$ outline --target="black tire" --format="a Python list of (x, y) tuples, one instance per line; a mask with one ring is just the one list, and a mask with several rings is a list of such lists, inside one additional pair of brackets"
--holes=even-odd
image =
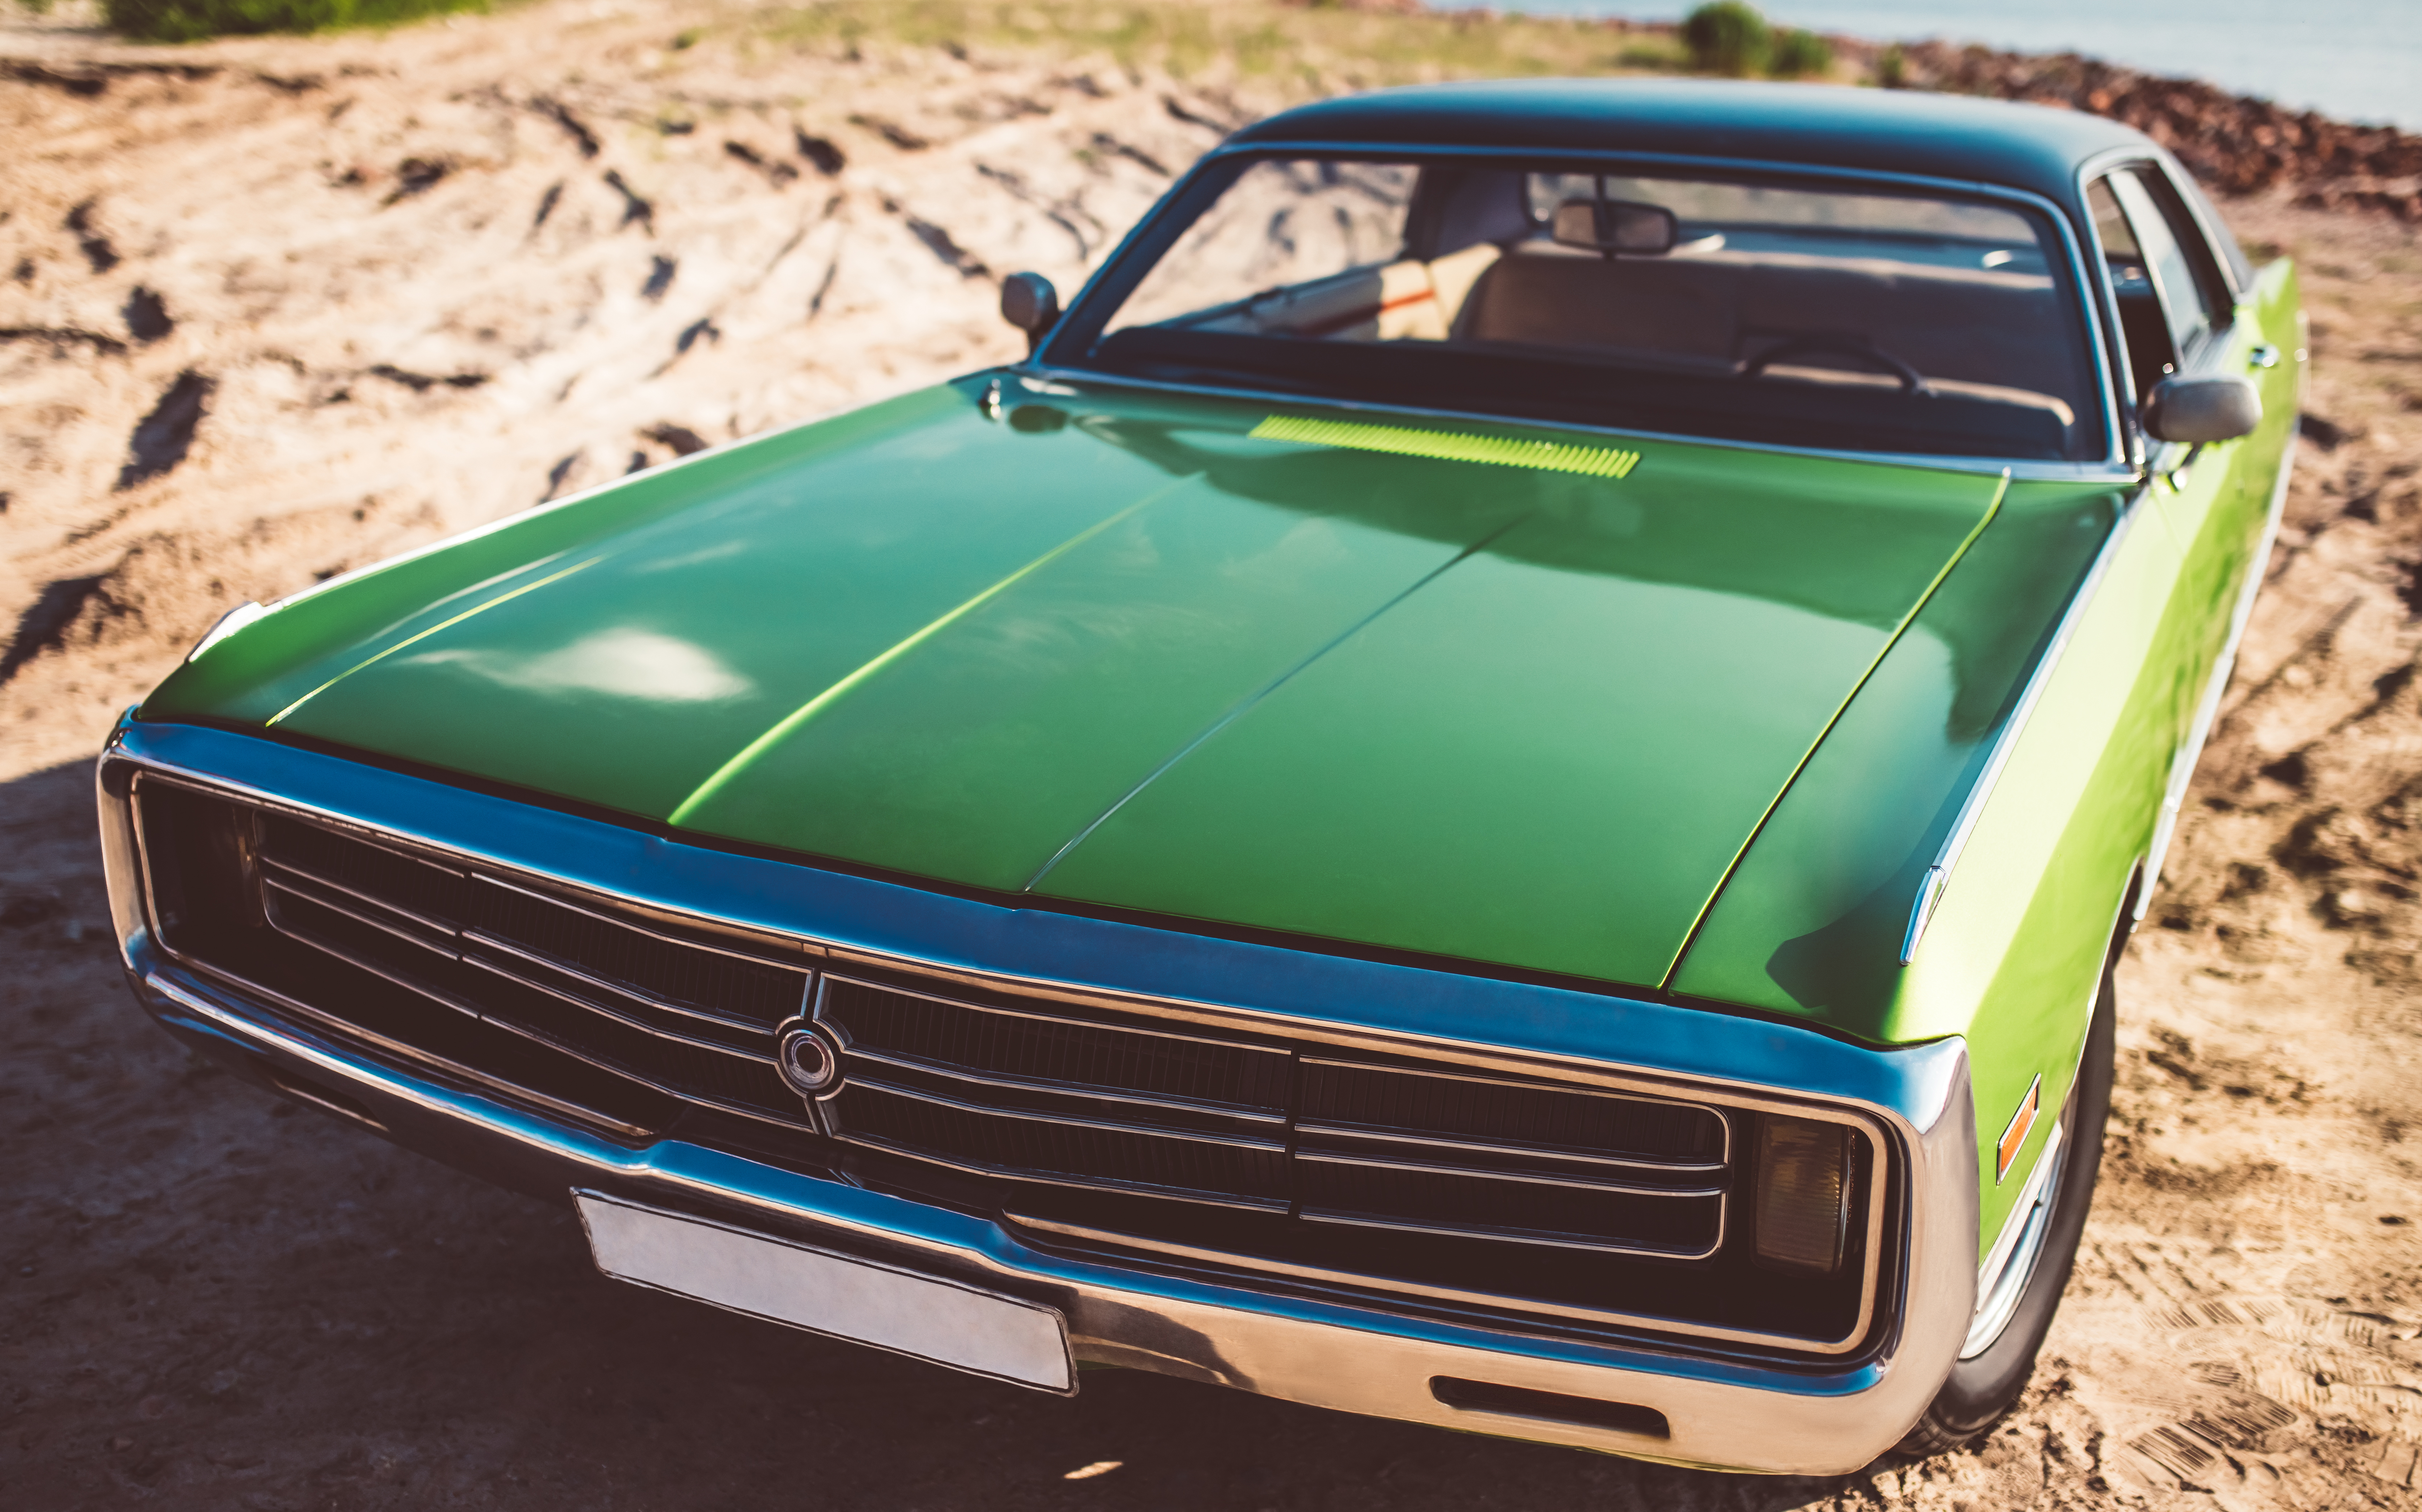
[(2105, 969), (2081, 1063), (2078, 1083), (2062, 1114), (2065, 1154), (2043, 1241), (2031, 1277), (2000, 1337), (1981, 1354), (1957, 1362), (1931, 1406), (1897, 1446), (1902, 1454), (1924, 1457), (1960, 1447), (1988, 1430), (2015, 1405), (2027, 1384), (2067, 1284), (2091, 1205), (2113, 1086), (2115, 1013), (2112, 973)]

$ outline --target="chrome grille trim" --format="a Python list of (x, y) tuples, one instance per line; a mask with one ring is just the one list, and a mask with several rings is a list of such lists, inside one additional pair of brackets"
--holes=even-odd
[[(1261, 1151), (1283, 1155), (1287, 1150), (1286, 1142), (1159, 1126), (1127, 1124), (1074, 1114), (967, 1102), (857, 1075), (845, 1080), (844, 1088), (852, 1085), (976, 1114), (1056, 1126), (1094, 1129), (1107, 1132)], [(837, 1121), (840, 1138), (854, 1139), (845, 1123)]]
[[(387, 899), (374, 897), (285, 858), (263, 855), (258, 859), (265, 874), (270, 871), (278, 872), (314, 887), (342, 895), (361, 904), (401, 916), (440, 936), (451, 936), (455, 927), (442, 921), (430, 918)], [(314, 898), (325, 906), (341, 907), (323, 898)], [(279, 885), (277, 879), (264, 875), (272, 885)], [(354, 914), (365, 922), (375, 922), (362, 915)]]
[(1333, 1209), (1304, 1207), (1297, 1214), (1303, 1221), (1385, 1231), (1514, 1243), (1603, 1253), (1686, 1260), (1708, 1258), (1721, 1248), (1721, 1235), (1717, 1242), (1695, 1253), (1617, 1246), (1538, 1231), (1480, 1226), (1459, 1226), (1396, 1219), (1384, 1219)]
[(1551, 1174), (1485, 1168), (1439, 1165), (1327, 1152), (1298, 1150), (1296, 1159), (1309, 1163), (1401, 1171), (1486, 1180), (1500, 1180), (1631, 1196), (1704, 1200), (1727, 1196), (1728, 1189), (1722, 1186), (1683, 1189), (1638, 1186)]
[[(1147, 1015), (1219, 1032), (1254, 1032), (1345, 1052), (1423, 1058), (1473, 1070), (1547, 1079), (1559, 1090), (1592, 1090), (1655, 1101), (1701, 1093), (1734, 1117), (1766, 1110), (1822, 1119), (1856, 1129), (1886, 1159), (1907, 1158), (1906, 1127), (1897, 1104), (1865, 1089), (1864, 1066), (1846, 1066), (1820, 1042), (1798, 1048), (1817, 1067), (1803, 1073), (1755, 1040), (1740, 1070), (1712, 1067), (1660, 1039), (1637, 1063), (1611, 1061), (1569, 1035), (1517, 1025), (1504, 1042), (1395, 1028), (1351, 1010), (1326, 1020), (1292, 1000), (1264, 1009), (1225, 1000), (1215, 983), (1174, 996), (1091, 984), (1077, 967), (1037, 963), (1030, 974), (957, 964), (945, 947), (908, 938), (878, 944), (823, 937), (812, 919), (785, 917), (789, 903), (763, 904), (719, 876), (682, 878), (702, 897), (725, 899), (717, 909), (685, 903), (671, 885), (634, 877), (626, 862), (598, 866), (599, 856), (621, 858), (626, 848), (608, 839), (594, 856), (588, 837), (564, 849), (533, 850), (521, 829), (547, 835), (576, 822), (605, 836), (620, 833), (598, 821), (572, 821), (536, 810), (544, 823), (524, 827), (503, 800), (465, 795), (422, 780), (348, 766), (341, 776), (360, 789), (351, 796), (281, 792), (281, 780), (241, 776), (253, 768), (213, 748), (260, 746), (269, 772), (283, 763), (335, 770), (338, 760), (211, 732), (170, 727), (164, 735), (135, 728), (116, 758), (141, 773), (125, 790), (129, 819), (140, 812), (139, 788), (156, 781), (301, 820), (427, 865), (429, 854), (457, 857), (482, 869), (503, 868), (651, 914), (733, 935), (766, 934), (774, 958), (736, 952), (717, 952), (809, 978), (809, 959), (888, 971), (1127, 1016)], [(1687, 1337), (1835, 1357), (1863, 1347), (1880, 1309), (1894, 1304), (1887, 1269), (1900, 1263), (1883, 1246), (1892, 1196), (1880, 1178), (1864, 1204), (1857, 1315), (1839, 1336), (1823, 1338), (1476, 1292), (1473, 1304), (1497, 1311), (1616, 1321)], [(578, 1121), (652, 1137), (662, 1129), (641, 1128), (367, 1032), (269, 987), (163, 945), (164, 958), (229, 984), (267, 1004), (359, 1038), (404, 1060), (430, 1065)], [(430, 789), (448, 803), (491, 807), (497, 830), (425, 823), (391, 801), (388, 789)], [(1454, 1290), (1358, 1269), (1333, 1273), (1368, 1303), (1379, 1292), (1424, 1293)], [(148, 842), (139, 822), (129, 825), (128, 845), (144, 919), (156, 920)], [(1217, 1260), (1234, 1270), (1280, 1274), (1312, 1268), (1275, 1256), (1224, 1252)], [(1272, 1205), (1171, 1190), (1151, 1193), (1207, 1205), (1269, 1211)], [(1870, 1077), (1880, 1084), (1932, 1074), (1933, 1061), (1910, 1051), (1899, 1059), (1922, 1071)], [(1468, 987), (1482, 1001), (1524, 989), (1481, 976)], [(726, 857), (740, 882), (776, 863)], [(1681, 1011), (1616, 1000), (1625, 1013), (1679, 1015)], [(736, 1116), (775, 1123), (763, 1109), (725, 1107)], [(1104, 1187), (1055, 1177), (1073, 1189), (1132, 1191), (1150, 1189)], [(915, 1158), (953, 1169), (976, 1171), (920, 1153)], [(186, 744), (210, 753), (212, 761), (181, 754)], [(534, 898), (570, 908), (553, 893), (531, 891)], [(1710, 1028), (1727, 1032), (1733, 1023), (1717, 1016)], [(1117, 1236), (1117, 1242), (1146, 1246), (1138, 1236)], [(693, 949), (716, 950), (685, 938), (671, 941)], [(1381, 974), (1415, 969), (1381, 966)]]
[[(765, 1033), (764, 1026), (738, 1017), (711, 1013), (646, 994), (599, 977), (574, 966), (516, 946), (480, 930), (464, 928), (458, 936), (464, 942), (574, 979), (596, 991), (634, 1001), (661, 1012), (758, 1035)], [(477, 965), (581, 1005), (597, 1007), (637, 1027), (647, 1028), (675, 1039), (685, 1037), (615, 1012), (610, 1006), (574, 997), (465, 953), (461, 957), (468, 964)]]
[[(573, 1007), (595, 1012), (631, 1029), (642, 1032), (667, 1042), (729, 1056), (748, 1058), (750, 1052), (730, 1045), (692, 1037), (618, 1012), (612, 1006), (566, 992), (543, 983), (509, 970), (493, 962), (466, 953), (458, 957), (462, 964), (504, 979), (525, 988), (542, 993)], [(507, 1023), (511, 1021), (489, 1015), (490, 1021)], [(632, 1073), (646, 1080), (643, 1074)]]
[[(904, 1069), (952, 1080), (1049, 1095), (1076, 1097), (1166, 1109), (1202, 1116), (1284, 1127), (1288, 1121), (1284, 1112), (1267, 1113), (1176, 1098), (1154, 1097), (1081, 1083), (1013, 1078), (993, 1074), (981, 1074), (924, 1060), (878, 1052), (847, 1044), (843, 1048), (848, 1059)], [(862, 1073), (851, 1079), (860, 1084), (881, 1084)]]
[[(428, 983), (413, 979), (385, 965), (319, 937), (281, 917), (274, 904), (267, 914), (272, 926), (289, 937), (476, 1020), (482, 1016), (477, 1007), (457, 999)], [(388, 928), (388, 932), (445, 958), (445, 952)], [(342, 910), (332, 909), (373, 927), (387, 928)], [(317, 902), (305, 896), (305, 902)]]
[(1759, 1340), (1761, 1335), (1613, 1309), (1596, 1308), (1505, 1293), (1488, 1292), (1364, 1271), (1352, 1271), (1274, 1258), (1253, 1257), (1249, 1261), (1219, 1250), (1031, 1214), (1012, 1206), (1003, 1215), (1017, 1229), (1077, 1241), (1082, 1244), (1142, 1252), (1226, 1273), (1241, 1268), (1305, 1283), (1318, 1288), (1367, 1298), (1375, 1284), (1391, 1292), (1496, 1316), (1523, 1314), (1602, 1327), (1628, 1329), (1650, 1328), (1743, 1342)]
[(1412, 1145), (1429, 1149), (1458, 1150), (1509, 1159), (1552, 1160), (1628, 1171), (1661, 1173), (1678, 1175), (1721, 1173), (1731, 1169), (1725, 1162), (1659, 1162), (1564, 1149), (1552, 1146), (1488, 1142), (1418, 1134), (1399, 1129), (1340, 1124), (1316, 1123), (1298, 1119), (1296, 1127), (1299, 1140), (1330, 1139)]
[[(281, 917), (275, 903), (279, 895), (291, 896), (391, 936), (405, 942), (450, 960), (455, 953), (440, 939), (427, 938), (410, 930), (372, 916), (362, 908), (349, 906), (317, 895), (282, 879), (264, 876), (265, 915), (278, 931), (315, 948), (322, 948), (322, 943)], [(346, 891), (348, 897), (357, 896)]]

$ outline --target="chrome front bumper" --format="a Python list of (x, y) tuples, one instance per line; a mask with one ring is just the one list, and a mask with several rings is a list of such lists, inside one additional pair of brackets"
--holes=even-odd
[[(1077, 1357), (1325, 1407), (1707, 1468), (1814, 1475), (1855, 1471), (1895, 1443), (1930, 1403), (1967, 1334), (1974, 1301), (1977, 1212), (1974, 1122), (1964, 1043), (1870, 1051), (1796, 1028), (1682, 1008), (1015, 909), (721, 853), (221, 731), (127, 721), (114, 733), (100, 768), (102, 830), (117, 932), (137, 997), (166, 1027), (267, 1081), (370, 1126), (400, 1143), (514, 1187), (561, 1199), (586, 1189), (1048, 1302), (1065, 1314)], [(1341, 1301), (1117, 1266), (1035, 1249), (992, 1221), (667, 1139), (633, 1149), (511, 1098), (445, 1082), (367, 1055), (171, 958), (155, 941), (140, 880), (129, 783), (146, 768), (385, 828), (661, 906), (710, 913), (898, 959), (1136, 993), (1359, 1033), (1394, 1035), (1572, 1071), (1583, 1067), (1816, 1100), (1858, 1112), (1893, 1145), (1901, 1196), (1880, 1293), (1888, 1307), (1872, 1344), (1848, 1359), (1779, 1362), (1682, 1338), (1612, 1342), (1392, 1312), (1382, 1299)], [(1647, 1409), (1664, 1416), (1670, 1437), (1447, 1404), (1431, 1385), (1440, 1377)]]

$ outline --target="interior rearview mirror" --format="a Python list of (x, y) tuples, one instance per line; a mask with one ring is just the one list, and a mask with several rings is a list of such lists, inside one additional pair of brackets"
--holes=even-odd
[(1671, 250), (1678, 239), (1678, 223), (1673, 212), (1661, 206), (1631, 201), (1570, 198), (1557, 207), (1550, 221), (1550, 238), (1558, 244), (1614, 254), (1660, 255)]
[(1001, 284), (999, 310), (1007, 323), (1028, 333), (1030, 354), (1039, 344), (1042, 337), (1057, 320), (1061, 311), (1057, 290), (1046, 277), (1031, 271), (1009, 275)]
[(2159, 441), (2195, 444), (2225, 441), (2248, 434), (2261, 422), (2262, 409), (2258, 388), (2243, 375), (2169, 376), (2154, 386), (2145, 409), (2143, 422), (2147, 434)]

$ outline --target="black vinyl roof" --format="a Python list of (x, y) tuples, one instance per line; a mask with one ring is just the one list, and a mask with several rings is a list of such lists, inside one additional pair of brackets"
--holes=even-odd
[(1313, 143), (1373, 147), (1455, 147), (1617, 151), (1763, 162), (1964, 181), (2028, 190), (2072, 209), (2077, 203), (2076, 169), (2085, 160), (2114, 148), (2165, 157), (2151, 140), (2131, 128), (2081, 112), (1942, 94), (1814, 85), (1695, 80), (1535, 79), (1452, 83), (1387, 89), (1326, 101), (1280, 113), (1234, 134), (1233, 145)]

